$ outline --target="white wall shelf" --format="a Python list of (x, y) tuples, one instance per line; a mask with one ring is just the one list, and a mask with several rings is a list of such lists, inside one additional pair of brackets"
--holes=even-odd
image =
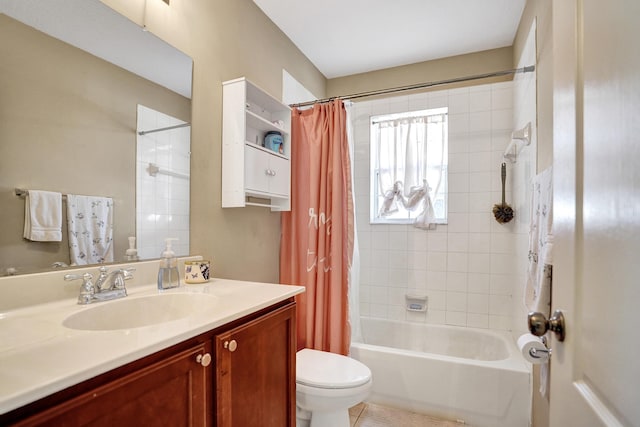
[[(269, 207), (273, 211), (290, 211), (290, 169), (291, 141), (290, 135), (291, 119), (291, 109), (244, 78), (223, 82), (222, 185), (222, 208), (253, 206)], [(281, 153), (262, 146), (266, 134), (271, 131), (281, 132), (283, 142), (283, 149)], [(268, 200), (264, 203), (257, 203), (248, 200), (249, 196)]]

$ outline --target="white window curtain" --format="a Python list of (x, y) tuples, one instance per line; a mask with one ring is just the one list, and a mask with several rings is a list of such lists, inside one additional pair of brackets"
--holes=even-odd
[[(440, 191), (444, 168), (446, 152), (446, 132), (443, 128), (446, 124), (446, 113), (435, 115), (424, 115), (379, 121), (372, 123), (373, 133), (377, 136), (376, 153), (378, 188), (382, 201), (379, 207), (379, 217), (386, 217), (398, 211), (400, 205), (406, 210), (416, 214), (411, 216), (415, 218), (414, 227), (432, 229), (438, 221), (434, 213), (433, 204), (434, 197)], [(434, 138), (429, 136), (431, 131), (438, 137), (438, 143), (434, 145)]]

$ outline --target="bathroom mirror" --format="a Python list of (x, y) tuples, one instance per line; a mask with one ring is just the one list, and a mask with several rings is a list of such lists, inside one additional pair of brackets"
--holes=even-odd
[[(16, 195), (16, 188), (108, 197), (113, 198), (113, 234), (114, 262), (124, 262), (129, 236), (137, 236), (136, 204), (152, 205), (162, 195), (155, 187), (136, 185), (137, 113), (139, 106), (152, 109), (184, 123), (190, 123), (192, 61), (189, 57), (117, 13), (98, 0), (3, 0), (0, 4), (0, 158), (0, 276), (6, 275), (9, 268), (19, 274), (50, 270), (54, 263), (69, 264), (69, 249), (66, 228), (66, 207), (63, 199), (62, 242), (33, 242), (23, 239), (25, 199)], [(157, 247), (153, 257), (159, 256), (166, 233), (146, 233)], [(179, 210), (187, 215), (183, 232), (188, 242), (188, 197)], [(176, 247), (178, 254), (188, 254), (188, 244)], [(180, 190), (188, 194), (188, 179)]]

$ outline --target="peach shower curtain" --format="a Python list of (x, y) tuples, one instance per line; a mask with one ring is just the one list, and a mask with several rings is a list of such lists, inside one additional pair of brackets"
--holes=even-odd
[(311, 348), (347, 355), (350, 343), (350, 328), (348, 320), (348, 276), (353, 248), (354, 230), (350, 164), (346, 125), (346, 112), (342, 101), (338, 100), (329, 103), (317, 104), (311, 109), (302, 111), (295, 108), (292, 113), (292, 181), (291, 212), (282, 213), (282, 231), (280, 257), (280, 283), (306, 286), (306, 292), (298, 297), (297, 326), (298, 348)]

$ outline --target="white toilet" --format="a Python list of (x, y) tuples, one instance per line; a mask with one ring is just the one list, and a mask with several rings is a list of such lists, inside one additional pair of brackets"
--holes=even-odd
[(368, 395), (372, 386), (372, 376), (369, 368), (357, 360), (344, 356), (332, 353), (309, 349), (303, 349), (297, 352), (296, 363), (296, 407), (297, 427), (349, 427), (349, 408), (363, 401)]

